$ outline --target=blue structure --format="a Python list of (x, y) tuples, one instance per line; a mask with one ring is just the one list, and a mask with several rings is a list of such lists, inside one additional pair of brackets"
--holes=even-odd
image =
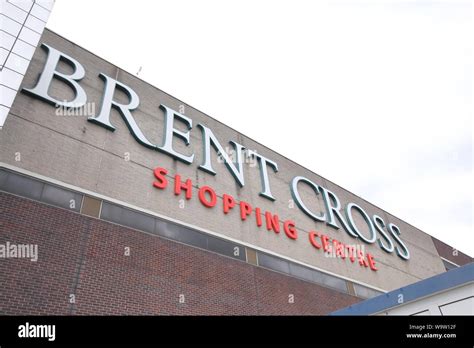
[(450, 289), (469, 282), (474, 281), (474, 262), (463, 266), (415, 283), (392, 291), (336, 311), (329, 315), (369, 315), (402, 305), (398, 301), (400, 294), (403, 294), (403, 304), (405, 304), (430, 295)]

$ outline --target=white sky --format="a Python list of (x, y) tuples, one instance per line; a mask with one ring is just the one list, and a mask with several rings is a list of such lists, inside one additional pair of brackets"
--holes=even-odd
[(59, 34), (132, 73), (136, 73), (142, 67), (139, 77), (252, 138), (462, 251), (474, 256), (473, 203), (473, 20), (473, 9), (471, 1), (383, 1), (171, 0), (167, 1), (73, 0), (57, 0), (47, 26)]

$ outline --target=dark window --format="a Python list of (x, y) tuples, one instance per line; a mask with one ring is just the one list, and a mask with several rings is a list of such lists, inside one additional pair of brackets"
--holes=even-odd
[(185, 227), (172, 223), (165, 222), (157, 219), (157, 222), (155, 228), (155, 233), (169, 239), (179, 241), (186, 244), (191, 245), (205, 249), (207, 249), (207, 237), (201, 233)]
[(266, 254), (258, 252), (258, 261), (260, 266), (270, 269), (285, 273), (290, 273), (289, 269), (289, 265), (288, 261), (283, 260), (283, 259)]
[(313, 277), (312, 270), (308, 268), (298, 264), (294, 263), (290, 263), (289, 265), (290, 273), (291, 274), (296, 277), (313, 282)]
[(62, 189), (51, 185), (45, 184), (42, 193), (41, 197), (41, 201), (50, 204), (64, 208), (79, 212), (81, 206), (82, 198), (81, 194)]
[(245, 248), (243, 246), (227, 241), (212, 236), (208, 236), (208, 249), (217, 253), (239, 259), (239, 260), (246, 261)]
[(40, 199), (44, 184), (34, 179), (30, 178), (9, 172), (6, 179), (3, 179), (2, 189), (8, 192), (21, 196), (37, 200), (41, 200)]
[(101, 214), (101, 218), (108, 221), (117, 223), (126, 226), (148, 232), (153, 233), (155, 230), (155, 219), (148, 215), (117, 206), (108, 202), (103, 202)]

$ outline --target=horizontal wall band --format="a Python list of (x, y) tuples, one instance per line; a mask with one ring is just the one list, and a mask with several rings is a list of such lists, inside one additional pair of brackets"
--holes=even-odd
[[(99, 219), (128, 227), (153, 235), (161, 237), (246, 262), (287, 275), (337, 290), (348, 294), (348, 287), (345, 282), (352, 282), (357, 297), (365, 298), (374, 297), (386, 291), (306, 264), (250, 244), (170, 218), (126, 203), (46, 177), (0, 162), (0, 167), (8, 170), (0, 170), (0, 189), (7, 192), (80, 213), (84, 201), (88, 196), (102, 201)], [(255, 250), (256, 256), (249, 260), (245, 256), (250, 253), (245, 249)], [(15, 178), (7, 181), (5, 173), (10, 174)], [(234, 250), (235, 246), (240, 250)], [(256, 263), (254, 259), (259, 259)]]

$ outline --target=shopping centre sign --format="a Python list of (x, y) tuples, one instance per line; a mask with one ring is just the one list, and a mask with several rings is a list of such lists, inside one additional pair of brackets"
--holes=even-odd
[[(375, 214), (370, 216), (359, 205), (349, 202), (343, 206), (336, 194), (315, 182), (303, 176), (295, 176), (291, 181), (289, 189), (298, 208), (317, 223), (324, 223), (335, 229), (343, 228), (350, 236), (367, 244), (376, 244), (387, 253), (395, 253), (404, 260), (410, 259), (410, 252), (400, 236), (400, 229), (394, 223), (386, 223), (383, 218)], [(193, 119), (163, 104), (158, 105), (164, 114), (164, 125), (163, 140), (161, 144), (153, 144), (143, 132), (133, 116), (133, 111), (139, 107), (140, 98), (132, 88), (101, 72), (99, 76), (104, 82), (104, 87), (101, 106), (97, 115), (89, 117), (88, 121), (112, 131), (116, 130), (110, 119), (112, 107), (118, 111), (136, 141), (146, 147), (166, 154), (189, 165), (194, 164), (194, 153), (185, 154), (176, 150), (174, 143), (181, 140), (186, 146), (191, 146), (190, 133), (193, 128)], [(43, 43), (42, 48), (48, 52), (47, 60), (35, 86), (31, 88), (24, 88), (23, 91), (58, 107), (69, 108), (80, 108), (87, 104), (87, 93), (79, 83), (86, 73), (84, 67), (74, 58)], [(217, 175), (212, 162), (211, 152), (216, 151), (240, 188), (245, 187), (244, 167), (247, 157), (257, 162), (260, 175), (260, 196), (271, 201), (276, 199), (271, 190), (271, 176), (278, 172), (278, 163), (232, 140), (228, 142), (232, 147), (235, 156), (230, 155), (211, 129), (199, 122), (196, 126), (202, 134), (203, 160), (197, 168), (212, 175)], [(241, 220), (246, 220), (253, 211), (258, 228), (263, 225), (263, 218), (268, 229), (280, 233), (280, 223), (278, 215), (263, 211), (243, 201), (238, 202), (231, 196), (223, 193), (222, 208), (225, 214), (235, 207), (239, 208)], [(347, 251), (348, 246), (319, 232), (311, 231), (309, 235), (309, 241), (313, 247), (326, 251), (332, 248), (342, 256), (342, 250)], [(55, 79), (60, 80), (70, 87), (74, 93), (73, 99), (67, 101), (57, 99), (49, 93), (51, 83)], [(309, 187), (315, 196), (321, 196), (324, 202), (324, 211), (312, 211), (301, 197), (299, 189), (303, 186)], [(216, 206), (217, 196), (214, 190), (206, 185), (199, 189), (198, 194), (201, 203), (208, 208)], [(369, 254), (355, 253), (349, 253), (350, 260), (376, 271), (373, 257)], [(156, 167), (154, 171), (155, 180), (153, 184), (156, 188), (165, 189), (168, 184), (166, 168)], [(174, 189), (178, 196), (184, 189), (186, 198), (191, 200), (192, 192), (190, 181), (182, 182), (180, 176), (176, 174)], [(282, 221), (285, 234), (291, 239), (297, 239), (297, 231), (293, 220)], [(128, 104), (120, 103), (113, 98), (116, 90), (124, 92), (128, 98)], [(65, 62), (73, 68), (73, 73), (67, 74), (57, 70), (60, 61)], [(357, 213), (365, 223), (367, 232), (362, 232), (354, 221)], [(178, 123), (185, 126), (186, 130), (179, 130), (174, 126)]]

